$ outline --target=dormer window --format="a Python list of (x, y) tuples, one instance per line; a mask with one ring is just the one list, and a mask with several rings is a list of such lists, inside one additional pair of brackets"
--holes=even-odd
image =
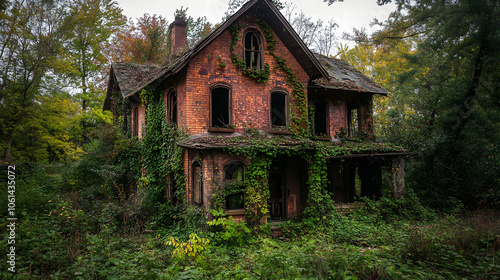
[(247, 32), (244, 37), (244, 57), (247, 68), (252, 69), (254, 68), (260, 71), (263, 67), (263, 49), (261, 37), (259, 33), (255, 30)]
[(327, 137), (329, 133), (328, 132), (328, 103), (324, 101), (319, 101), (315, 103), (314, 104), (314, 132), (316, 136)]
[(348, 137), (357, 138), (355, 137), (360, 137), (361, 127), (360, 112), (360, 108), (358, 104), (354, 103), (350, 103), (347, 107), (347, 119), (348, 133)]

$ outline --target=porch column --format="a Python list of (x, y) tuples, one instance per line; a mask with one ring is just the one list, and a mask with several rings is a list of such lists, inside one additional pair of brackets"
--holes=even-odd
[(394, 189), (394, 196), (396, 197), (400, 197), (404, 195), (405, 187), (405, 160), (403, 156), (393, 157), (392, 164), (393, 181)]

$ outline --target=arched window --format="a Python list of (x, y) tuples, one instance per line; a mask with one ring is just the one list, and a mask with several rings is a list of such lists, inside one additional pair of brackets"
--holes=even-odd
[(324, 101), (319, 101), (315, 103), (314, 104), (314, 129), (315, 135), (320, 136), (328, 136), (328, 103)]
[(139, 124), (138, 109), (136, 106), (133, 111), (133, 121), (132, 119), (133, 125), (132, 133), (133, 137), (140, 135), (139, 134)]
[(172, 89), (168, 92), (167, 97), (167, 121), (170, 123), (177, 124), (177, 94), (175, 89)]
[(263, 67), (263, 49), (261, 37), (259, 33), (255, 30), (247, 32), (244, 37), (244, 56), (246, 67), (250, 69), (255, 68), (260, 71)]
[(270, 114), (271, 126), (274, 128), (283, 127), (287, 127), (287, 105), (288, 107), (287, 101), (287, 97), (286, 93), (279, 91), (275, 91), (271, 93), (270, 102)]
[(193, 200), (193, 204), (200, 206), (203, 205), (203, 177), (201, 165), (198, 161), (197, 162), (193, 163), (192, 173), (193, 171), (192, 178)]
[[(224, 170), (225, 177), (226, 183), (244, 183), (244, 165), (238, 162), (231, 162), (233, 163), (226, 164)], [(226, 196), (226, 210), (243, 209), (244, 207), (244, 194), (243, 190), (237, 190)]]
[(355, 103), (349, 103), (347, 106), (347, 119), (348, 133), (348, 137), (360, 137), (361, 127), (361, 114), (359, 105)]
[(212, 88), (211, 93), (211, 118), (210, 116), (211, 127), (228, 127), (231, 123), (231, 109), (230, 90), (228, 87), (219, 86)]

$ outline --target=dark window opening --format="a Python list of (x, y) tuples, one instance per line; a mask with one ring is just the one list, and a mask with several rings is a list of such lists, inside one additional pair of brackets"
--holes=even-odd
[(314, 104), (314, 129), (315, 135), (320, 136), (328, 136), (328, 108), (327, 103), (323, 101), (319, 101)]
[(139, 126), (138, 112), (138, 108), (136, 107), (133, 112), (133, 121), (132, 119), (133, 125), (133, 129), (132, 134), (133, 132), (133, 137), (138, 136)]
[(167, 187), (165, 191), (165, 196), (166, 200), (171, 202), (173, 205), (176, 204), (177, 204), (177, 198), (176, 194), (177, 190), (177, 185), (175, 181), (174, 174), (169, 174), (167, 177)]
[(177, 124), (177, 95), (175, 90), (172, 90), (168, 93), (167, 98), (167, 119), (169, 123)]
[(211, 127), (227, 127), (231, 124), (230, 113), (230, 96), (228, 88), (220, 87), (212, 89), (211, 98)]
[(349, 104), (347, 110), (348, 108), (347, 117), (348, 133), (348, 137), (360, 137), (360, 133), (361, 129), (360, 124), (360, 109), (358, 105), (354, 104)]
[(271, 126), (274, 127), (285, 127), (287, 126), (286, 101), (286, 94), (285, 94), (281, 92), (272, 92), (271, 95), (271, 106), (270, 104), (271, 112)]
[(246, 67), (252, 69), (250, 68), (255, 68), (258, 70), (262, 69), (263, 60), (262, 51), (262, 47), (260, 37), (254, 32), (248, 32), (245, 36), (245, 53), (244, 51)]
[(193, 165), (193, 203), (196, 205), (201, 206), (203, 203), (203, 189), (202, 170), (201, 166), (199, 162), (195, 162)]
[[(225, 166), (225, 181), (233, 183), (244, 183), (244, 165), (237, 163), (232, 163)], [(241, 191), (232, 193), (226, 196), (226, 210), (243, 209), (244, 207), (244, 194), (243, 190)]]

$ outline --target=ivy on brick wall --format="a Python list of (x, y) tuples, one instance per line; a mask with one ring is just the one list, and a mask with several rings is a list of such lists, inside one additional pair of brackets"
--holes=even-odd
[(146, 120), (144, 132), (142, 153), (145, 175), (142, 179), (142, 184), (146, 189), (146, 200), (148, 204), (152, 204), (164, 201), (164, 191), (167, 184), (166, 177), (173, 173), (175, 182), (177, 186), (177, 193), (175, 194), (180, 202), (184, 201), (185, 181), (183, 167), (183, 148), (175, 144), (186, 136), (175, 124), (167, 123), (165, 116), (165, 106), (160, 94), (156, 94), (150, 91), (143, 91), (140, 96), (147, 108), (146, 113)]
[[(269, 25), (262, 19), (258, 19), (256, 20), (260, 27), (267, 44), (267, 49), (269, 53), (274, 59), (276, 63), (274, 68), (282, 70), (286, 74), (287, 83), (293, 87), (292, 92), (294, 99), (290, 108), (290, 112), (289, 116), (291, 125), (291, 129), (294, 135), (304, 137), (309, 133), (307, 127), (310, 126), (308, 114), (307, 97), (303, 85), (298, 80), (298, 76), (287, 63), (286, 59), (275, 53), (275, 45), (276, 41), (273, 33)], [(269, 63), (266, 63), (264, 69), (260, 70), (256, 69), (257, 68), (248, 69), (244, 60), (238, 58), (238, 57), (234, 52), (236, 44), (241, 38), (239, 35), (240, 31), (244, 26), (239, 23), (235, 23), (230, 29), (232, 40), (230, 46), (230, 50), (232, 62), (239, 68), (242, 73), (257, 80), (259, 82), (264, 83), (268, 81), (270, 77)]]

